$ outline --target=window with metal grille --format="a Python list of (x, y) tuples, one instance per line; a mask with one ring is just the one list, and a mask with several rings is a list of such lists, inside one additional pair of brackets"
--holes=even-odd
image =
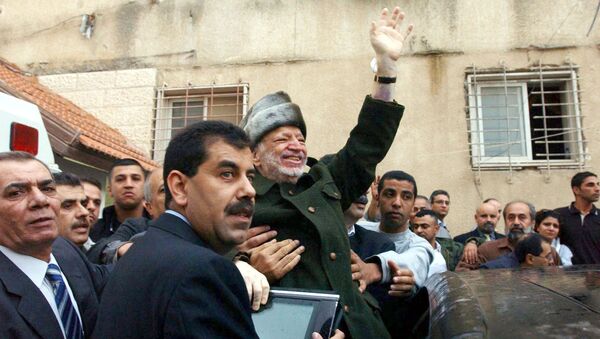
[(466, 83), (468, 95), (468, 115), (472, 166), (476, 168), (498, 168), (532, 166), (543, 167), (582, 167), (585, 157), (577, 81), (577, 72), (574, 66), (563, 68), (539, 66), (526, 71), (510, 72), (504, 68), (498, 72), (484, 72), (474, 67), (468, 70)]
[(182, 88), (169, 88), (165, 86), (156, 89), (156, 111), (153, 124), (153, 159), (159, 162), (163, 161), (166, 149), (171, 138), (180, 130), (189, 125), (199, 121), (210, 120), (223, 120), (238, 125), (247, 109), (249, 84), (236, 84), (234, 85), (190, 86)]

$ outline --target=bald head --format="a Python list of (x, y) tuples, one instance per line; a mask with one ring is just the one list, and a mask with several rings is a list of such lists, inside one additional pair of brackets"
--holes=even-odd
[(492, 234), (494, 231), (496, 226), (499, 219), (498, 209), (494, 204), (487, 202), (489, 203), (483, 203), (477, 208), (474, 216), (478, 229), (482, 232), (486, 234)]

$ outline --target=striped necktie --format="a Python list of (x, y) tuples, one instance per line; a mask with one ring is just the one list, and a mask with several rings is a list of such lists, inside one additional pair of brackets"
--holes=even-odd
[(65, 337), (68, 339), (76, 339), (83, 338), (83, 333), (80, 321), (76, 311), (73, 305), (65, 284), (62, 277), (60, 269), (56, 264), (49, 264), (47, 270), (46, 277), (52, 286), (55, 297), (56, 306), (57, 306), (65, 332)]

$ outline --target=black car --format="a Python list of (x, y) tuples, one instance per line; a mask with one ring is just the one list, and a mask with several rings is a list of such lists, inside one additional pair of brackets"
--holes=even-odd
[(435, 275), (428, 279), (425, 285), (429, 297), (428, 334), (432, 338), (600, 338), (600, 265), (583, 265), (565, 268), (557, 267), (534, 268), (517, 270), (483, 270), (456, 273), (450, 272)]

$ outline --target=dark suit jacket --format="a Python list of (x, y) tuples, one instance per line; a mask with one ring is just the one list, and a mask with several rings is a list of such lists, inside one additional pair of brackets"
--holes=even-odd
[(166, 213), (153, 222), (144, 236), (133, 245), (126, 255), (119, 260), (103, 293), (94, 337), (101, 338), (258, 338), (250, 316), (251, 312), (247, 291), (243, 279), (232, 262), (211, 250), (189, 225), (176, 216)]
[(355, 224), (355, 234), (349, 237), (349, 239), (351, 248), (360, 258), (364, 260), (374, 255), (389, 251), (395, 251), (395, 245), (386, 235), (376, 232), (368, 230), (360, 226)]
[[(50, 306), (42, 293), (26, 275), (3, 254), (0, 252), (0, 338), (64, 338), (60, 326)], [(94, 266), (89, 263), (82, 252), (74, 245), (68, 241), (60, 237), (54, 242), (52, 252), (68, 282), (75, 298), (82, 319), (85, 336), (90, 337), (95, 324), (99, 302), (99, 296), (108, 274), (107, 268)]]
[[(453, 240), (460, 243), (464, 245), (466, 241), (470, 238), (484, 238), (485, 240), (485, 236), (477, 229), (473, 230), (473, 231), (458, 235)], [(497, 240), (505, 237), (506, 236), (497, 232), (494, 232), (495, 241), (496, 240)]]

